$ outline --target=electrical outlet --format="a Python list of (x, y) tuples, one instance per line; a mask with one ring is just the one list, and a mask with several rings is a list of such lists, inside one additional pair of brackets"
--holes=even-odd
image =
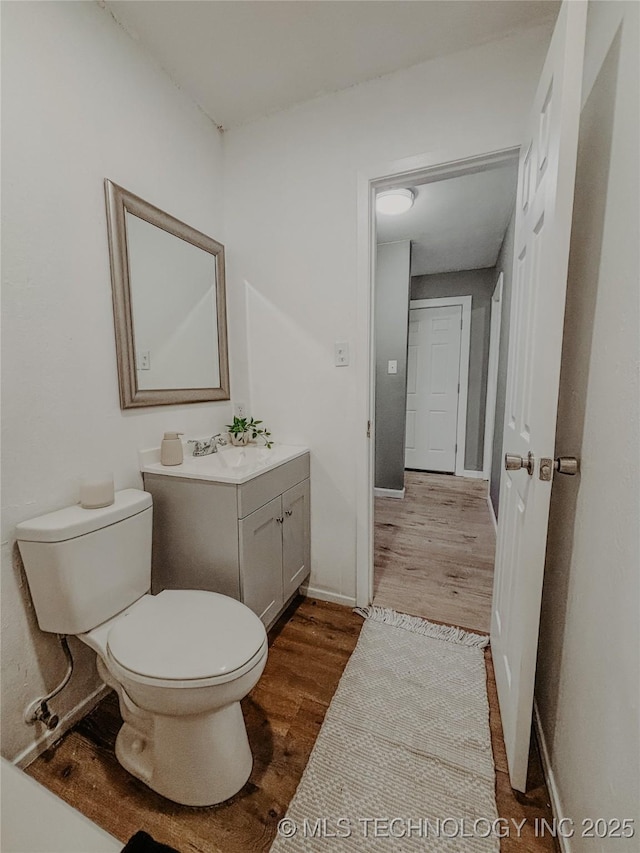
[(142, 351), (137, 353), (136, 361), (136, 365), (138, 370), (150, 370), (150, 351)]
[(236, 402), (234, 406), (234, 413), (236, 417), (241, 418), (245, 418), (247, 415), (247, 408), (245, 402)]
[(391, 375), (397, 374), (398, 370), (398, 364), (397, 360), (389, 360), (388, 363), (388, 374)]

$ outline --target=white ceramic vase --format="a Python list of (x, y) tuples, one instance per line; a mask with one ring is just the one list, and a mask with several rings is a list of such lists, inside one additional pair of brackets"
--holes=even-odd
[(229, 437), (232, 445), (235, 446), (244, 446), (248, 445), (251, 439), (251, 432), (238, 433), (240, 434), (233, 433), (229, 433)]

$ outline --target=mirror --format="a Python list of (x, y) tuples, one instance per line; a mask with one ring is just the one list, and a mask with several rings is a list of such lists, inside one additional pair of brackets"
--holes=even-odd
[(105, 182), (117, 357), (121, 409), (230, 399), (229, 386), (226, 319), (224, 248), (222, 244), (192, 228), (110, 181)]

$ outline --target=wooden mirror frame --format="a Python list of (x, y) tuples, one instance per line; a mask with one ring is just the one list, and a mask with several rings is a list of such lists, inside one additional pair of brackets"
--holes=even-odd
[[(105, 189), (117, 361), (121, 409), (142, 407), (229, 400), (230, 392), (227, 335), (224, 245), (173, 217), (106, 178)], [(216, 281), (216, 301), (220, 386), (210, 388), (142, 390), (138, 388), (136, 368), (135, 345), (125, 213), (127, 212), (213, 255), (215, 259)]]

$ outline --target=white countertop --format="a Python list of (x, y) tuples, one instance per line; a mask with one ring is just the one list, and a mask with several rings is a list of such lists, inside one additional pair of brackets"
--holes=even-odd
[(185, 447), (184, 462), (175, 466), (165, 466), (160, 463), (160, 449), (156, 448), (139, 452), (140, 472), (239, 485), (309, 452), (308, 447), (302, 446), (275, 444), (270, 448), (252, 444), (245, 447), (226, 446), (219, 448), (217, 453), (201, 457), (193, 457), (189, 446)]

